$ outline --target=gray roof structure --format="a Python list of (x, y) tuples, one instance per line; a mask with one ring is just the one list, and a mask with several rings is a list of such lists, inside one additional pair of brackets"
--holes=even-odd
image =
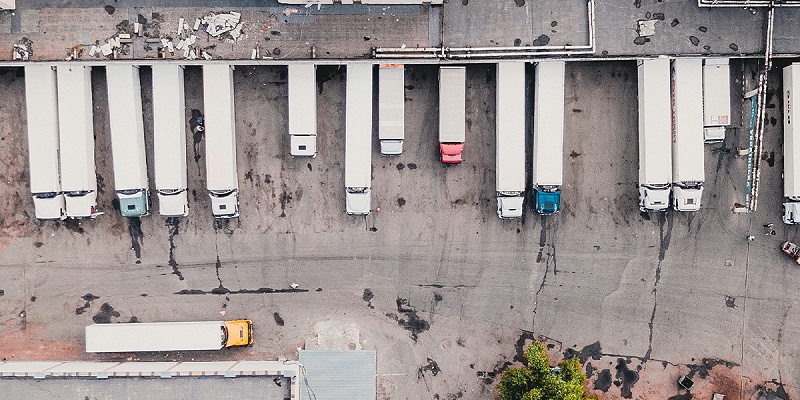
[(304, 370), (304, 374), (300, 399), (305, 400), (323, 399), (330, 400), (376, 400), (377, 385), (376, 380), (376, 350), (316, 350), (314, 351), (300, 351), (300, 364)]

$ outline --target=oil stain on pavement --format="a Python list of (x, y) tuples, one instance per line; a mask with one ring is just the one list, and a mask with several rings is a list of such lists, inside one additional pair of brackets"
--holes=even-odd
[(120, 313), (113, 308), (109, 303), (103, 303), (99, 312), (95, 315), (94, 315), (92, 319), (94, 323), (100, 324), (104, 324), (111, 323), (111, 317), (119, 317)]
[(414, 342), (417, 342), (419, 334), (430, 329), (430, 324), (428, 321), (424, 320), (419, 317), (415, 308), (409, 304), (409, 300), (398, 297), (396, 301), (398, 313), (406, 317), (402, 318), (396, 314), (392, 313), (385, 313), (386, 316), (394, 320), (403, 328), (410, 332), (410, 336)]

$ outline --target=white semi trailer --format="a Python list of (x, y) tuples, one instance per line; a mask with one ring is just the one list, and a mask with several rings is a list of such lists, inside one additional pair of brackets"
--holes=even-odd
[(235, 218), (239, 216), (239, 203), (236, 146), (235, 127), (235, 117), (233, 75), (233, 66), (226, 63), (208, 63), (203, 65), (204, 106), (205, 112), (205, 147), (207, 178), (207, 188), (211, 199), (212, 213), (215, 218)]
[(537, 213), (547, 215), (558, 213), (561, 208), (561, 188), (563, 181), (563, 154), (565, 82), (565, 61), (543, 61), (536, 64), (534, 81), (535, 87), (534, 99), (532, 172), (535, 203), (534, 207)]
[(53, 66), (45, 64), (26, 64), (25, 71), (27, 127), (29, 150), (30, 186), (34, 204), (36, 218), (41, 220), (60, 219), (66, 218), (66, 209), (64, 196), (62, 191), (59, 164), (59, 145), (58, 102), (56, 76), (56, 72)]
[(97, 209), (97, 181), (95, 172), (94, 141), (91, 82), (91, 65), (61, 63), (57, 65), (58, 108), (60, 155), (61, 183), (65, 198), (67, 217), (74, 218), (96, 217), (99, 213)]
[(637, 61), (638, 66), (639, 138), (639, 190), (640, 196), (639, 205), (642, 212), (666, 211), (669, 206), (669, 200), (672, 177), (671, 146), (670, 60), (666, 58), (642, 59)]
[(702, 102), (703, 98), (702, 83), (703, 67), (701, 58), (679, 58), (672, 61), (671, 69), (672, 119), (672, 195), (673, 207), (679, 211), (696, 211), (700, 209), (705, 176), (704, 157), (703, 114)]
[(235, 320), (228, 321), (159, 322), (155, 323), (118, 323), (96, 324), (89, 325), (85, 327), (86, 352), (135, 352), (218, 350), (227, 347), (250, 345), (253, 343), (252, 326), (252, 320)]
[(439, 142), (441, 158), (441, 162), (447, 164), (457, 164), (463, 162), (463, 152), (465, 145), (466, 124), (465, 120), (466, 66), (441, 66), (439, 73)]
[(152, 68), (154, 135), (154, 162), (155, 186), (159, 204), (159, 214), (168, 217), (188, 216), (187, 169), (186, 146), (186, 116), (184, 92), (184, 68), (176, 64), (154, 64)]
[(297, 62), (288, 64), (288, 127), (290, 138), (290, 155), (297, 157), (317, 157), (317, 138), (316, 85), (316, 68), (314, 64)]
[(497, 212), (498, 216), (503, 219), (521, 218), (523, 213), (523, 206), (525, 183), (525, 63), (517, 61), (511, 62), (501, 62), (497, 63), (496, 78), (497, 89), (496, 98), (496, 178)]
[(800, 119), (800, 107), (795, 106), (800, 99), (800, 63), (793, 63), (783, 69), (784, 139), (783, 151), (784, 155), (784, 201), (783, 205), (784, 211), (783, 221), (787, 224), (800, 224), (800, 129), (797, 124)]
[(368, 215), (371, 211), (371, 162), (372, 140), (372, 64), (353, 63), (347, 65), (345, 146), (345, 175), (346, 213), (352, 215)]
[(398, 156), (402, 154), (404, 138), (404, 64), (380, 64), (378, 80), (379, 84), (378, 117), (378, 130), (380, 142), (381, 154), (389, 156)]
[(708, 58), (704, 60), (702, 84), (703, 92), (704, 134), (704, 139), (706, 143), (720, 142), (724, 140), (726, 126), (730, 125), (731, 117), (730, 75), (729, 58)]
[(110, 63), (106, 67), (113, 169), (115, 190), (119, 201), (121, 215), (127, 217), (140, 217), (150, 214), (149, 189), (145, 148), (139, 67), (132, 64)]

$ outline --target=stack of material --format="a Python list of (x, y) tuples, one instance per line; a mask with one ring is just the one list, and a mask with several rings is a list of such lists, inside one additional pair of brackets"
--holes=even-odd
[[(117, 56), (118, 50), (122, 50), (122, 54), (127, 54), (130, 44), (133, 40), (130, 34), (124, 33), (120, 33), (107, 39), (105, 43), (100, 44), (99, 41), (91, 45), (88, 55), (91, 57), (98, 57), (102, 56), (110, 58), (116, 58)], [(80, 58), (81, 54), (74, 58)]]
[(32, 48), (32, 41), (27, 38), (28, 37), (24, 37), (13, 45), (12, 60), (20, 60), (27, 61), (33, 53)]
[(227, 32), (231, 32), (231, 34), (234, 38), (234, 41), (239, 35), (239, 31), (233, 32), (240, 22), (241, 13), (232, 11), (225, 13), (214, 13), (212, 12), (205, 15), (202, 19), (201, 23), (207, 25), (206, 30), (211, 36), (216, 37)]

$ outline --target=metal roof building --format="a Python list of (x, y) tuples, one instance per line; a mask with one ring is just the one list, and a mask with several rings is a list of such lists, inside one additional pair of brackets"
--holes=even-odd
[(376, 352), (372, 350), (315, 350), (313, 351), (300, 351), (299, 361), (304, 369), (300, 400), (324, 399), (329, 400), (376, 400)]

